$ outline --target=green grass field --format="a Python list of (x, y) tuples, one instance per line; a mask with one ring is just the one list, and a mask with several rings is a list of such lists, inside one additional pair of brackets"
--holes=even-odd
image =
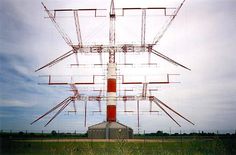
[(13, 140), (1, 139), (1, 149), (0, 154), (17, 154), (40, 155), (53, 154), (57, 155), (74, 154), (96, 155), (94, 154), (108, 155), (112, 154), (117, 155), (129, 154), (136, 155), (160, 154), (161, 155), (177, 154), (202, 155), (202, 154), (207, 155), (221, 155), (236, 154), (236, 141), (235, 137), (228, 137), (221, 138), (217, 137), (207, 138), (197, 137), (199, 138), (173, 138), (165, 139), (161, 138), (150, 142), (148, 139), (139, 141), (140, 142), (133, 141), (129, 142), (125, 140), (118, 139), (112, 142), (95, 142), (94, 140), (83, 142), (72, 139), (67, 142), (54, 140), (56, 141), (51, 142), (43, 140), (31, 141), (33, 140)]

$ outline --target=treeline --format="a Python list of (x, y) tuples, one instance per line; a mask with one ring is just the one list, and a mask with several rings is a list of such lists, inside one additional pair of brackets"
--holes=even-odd
[(171, 133), (173, 134), (169, 133), (166, 133), (162, 131), (158, 131), (155, 133), (150, 133), (136, 134), (138, 135), (153, 136), (181, 136), (179, 135), (186, 136), (208, 136), (223, 135), (235, 135), (236, 133), (232, 134), (228, 133), (222, 134), (211, 132), (205, 132), (203, 131), (188, 133), (189, 134), (185, 133), (181, 133), (183, 132), (177, 133)]
[(51, 139), (49, 138), (87, 138), (87, 133), (78, 133), (74, 132), (72, 133), (68, 132), (66, 133), (53, 130), (52, 129), (51, 133), (46, 133), (42, 132), (40, 133), (36, 133), (30, 132), (30, 133), (26, 131), (25, 132), (21, 131), (17, 132), (1, 132), (0, 135), (1, 138), (18, 139), (32, 139), (30, 138), (34, 139), (47, 138)]
[(162, 131), (158, 131), (155, 133), (146, 133), (134, 134), (134, 138), (159, 138), (163, 137), (166, 138), (177, 137), (175, 138), (183, 137), (187, 138), (190, 137), (188, 138), (199, 137), (227, 137), (236, 138), (236, 133), (223, 133), (225, 134), (221, 133), (219, 135), (218, 131), (217, 133), (211, 132), (206, 132), (202, 131), (189, 133), (181, 133), (183, 132), (177, 133), (166, 133)]
[[(49, 138), (72, 138), (70, 139), (77, 138), (87, 138), (89, 134), (85, 133), (67, 132), (61, 132), (54, 130), (53, 130), (49, 133), (43, 133), (45, 132), (37, 133), (30, 132), (25, 131), (13, 132), (0, 132), (0, 136), (1, 138), (24, 139), (31, 139)], [(206, 132), (202, 131), (190, 133), (170, 133), (166, 133), (162, 131), (158, 131), (154, 133), (146, 133), (134, 134), (134, 138), (149, 138), (168, 137), (193, 137), (197, 136), (202, 137), (212, 137), (216, 136), (231, 137), (236, 137), (236, 133), (233, 134), (229, 133), (222, 134), (211, 132)]]

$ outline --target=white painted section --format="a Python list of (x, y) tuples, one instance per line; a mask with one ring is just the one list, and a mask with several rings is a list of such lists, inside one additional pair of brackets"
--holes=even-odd
[(110, 79), (116, 79), (116, 64), (114, 63), (108, 63), (108, 67), (107, 78)]
[(107, 95), (110, 97), (116, 97), (116, 92), (107, 92)]
[[(108, 63), (108, 66), (107, 79), (116, 79), (116, 64), (114, 63)], [(116, 92), (107, 92), (107, 98), (108, 96), (107, 101), (107, 105), (116, 105)]]
[(116, 105), (116, 92), (108, 92), (107, 95), (108, 96), (107, 101), (107, 105)]

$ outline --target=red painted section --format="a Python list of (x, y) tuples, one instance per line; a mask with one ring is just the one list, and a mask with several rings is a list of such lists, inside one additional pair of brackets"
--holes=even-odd
[(107, 105), (107, 121), (110, 122), (116, 122), (116, 105)]
[(116, 92), (116, 79), (108, 79), (107, 84), (107, 92)]

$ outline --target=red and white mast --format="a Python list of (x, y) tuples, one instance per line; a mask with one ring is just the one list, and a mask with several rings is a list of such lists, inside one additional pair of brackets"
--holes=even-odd
[(115, 47), (114, 49), (115, 43), (115, 15), (114, 2), (113, 0), (111, 1), (110, 12), (110, 19), (109, 38), (109, 46), (110, 44), (109, 53), (109, 61), (107, 67), (107, 121), (110, 122), (116, 122), (116, 72), (115, 53)]

